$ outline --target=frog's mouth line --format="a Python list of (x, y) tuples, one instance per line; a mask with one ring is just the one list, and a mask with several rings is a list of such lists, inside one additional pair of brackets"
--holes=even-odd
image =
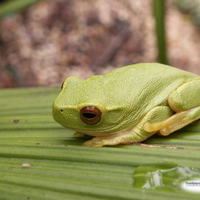
[(111, 126), (113, 127), (110, 126), (109, 128), (105, 128), (100, 130), (87, 130), (89, 129), (85, 130), (81, 129), (71, 128), (68, 127), (68, 129), (75, 131), (79, 133), (82, 133), (86, 135), (95, 136), (106, 136), (115, 134), (119, 132), (127, 131), (131, 129), (130, 127), (126, 129), (118, 129), (116, 125)]
[(104, 136), (109, 135), (116, 132), (117, 131), (107, 130), (109, 129), (101, 130), (85, 130), (81, 129), (69, 128), (71, 130), (75, 131), (79, 133), (81, 133), (92, 136)]
[(104, 133), (99, 132), (97, 133), (98, 132), (94, 133), (96, 132), (90, 133), (86, 132), (88, 133), (80, 132), (81, 133), (85, 134), (86, 135), (99, 137), (102, 136), (100, 137), (104, 136), (108, 136), (116, 134), (116, 132)]

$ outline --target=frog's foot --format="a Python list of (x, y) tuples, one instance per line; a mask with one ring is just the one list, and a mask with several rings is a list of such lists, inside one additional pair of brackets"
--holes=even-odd
[(132, 128), (134, 129), (129, 130), (125, 130), (120, 132), (112, 133), (110, 135), (104, 136), (99, 136), (95, 137), (92, 139), (83, 143), (84, 146), (99, 147), (106, 146), (104, 145), (111, 146), (121, 144), (128, 144), (138, 142), (140, 142), (144, 140), (144, 138), (140, 136), (139, 131), (137, 127)]
[(83, 143), (83, 146), (97, 147), (101, 147), (105, 145), (105, 143), (104, 139), (99, 137), (96, 137)]
[(84, 137), (85, 134), (84, 133), (76, 132), (72, 135), (75, 137)]
[(150, 132), (153, 131), (159, 131), (160, 135), (166, 136), (177, 130), (182, 128), (194, 121), (195, 121), (200, 118), (200, 106), (193, 108), (185, 111), (179, 112), (173, 115), (167, 119), (163, 121), (156, 123), (146, 123), (144, 127), (145, 130)]
[(101, 147), (106, 145), (113, 146), (111, 145), (116, 145), (120, 143), (121, 143), (121, 141), (123, 137), (123, 136), (124, 135), (120, 136), (120, 133), (116, 133), (108, 136), (102, 136), (94, 137), (94, 138), (83, 143), (84, 146), (99, 147)]
[(121, 144), (128, 144), (141, 142), (143, 141), (155, 133), (155, 132), (150, 133), (145, 131), (141, 128), (143, 123), (142, 121), (141, 125), (139, 122), (138, 126), (135, 127), (131, 129), (127, 130), (119, 131), (121, 132), (110, 133), (110, 135), (103, 136), (99, 136), (95, 137), (92, 139), (82, 144), (85, 146), (98, 147), (107, 146), (111, 146)]

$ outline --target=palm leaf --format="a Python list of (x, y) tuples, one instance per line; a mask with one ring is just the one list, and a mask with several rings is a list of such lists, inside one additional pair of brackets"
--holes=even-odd
[[(200, 125), (197, 123), (167, 137), (154, 136), (142, 144), (132, 145), (124, 145), (113, 147), (94, 148), (80, 146), (88, 138), (76, 139), (72, 137), (73, 132), (59, 126), (52, 118), (51, 113), (51, 105), (59, 91), (57, 88), (32, 88), (30, 89), (8, 89), (0, 91), (0, 199), (12, 200), (17, 199), (23, 200), (24, 199), (38, 200), (43, 199), (53, 200), (60, 199), (152, 199), (187, 199), (191, 198), (191, 193), (181, 190), (153, 189), (143, 189), (139, 187), (134, 187), (134, 172), (142, 166), (160, 163), (170, 162), (193, 169), (199, 170), (200, 164), (200, 150), (199, 146), (200, 140)], [(199, 199), (199, 194), (192, 193), (192, 199)]]

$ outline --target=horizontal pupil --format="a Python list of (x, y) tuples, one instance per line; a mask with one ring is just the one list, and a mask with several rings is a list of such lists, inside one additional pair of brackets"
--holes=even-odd
[(90, 113), (83, 113), (82, 115), (86, 118), (91, 119), (96, 117), (96, 114)]

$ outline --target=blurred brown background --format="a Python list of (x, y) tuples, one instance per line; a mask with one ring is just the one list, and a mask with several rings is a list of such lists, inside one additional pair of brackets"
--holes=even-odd
[[(0, 88), (11, 87), (38, 86), (57, 86), (61, 84), (66, 77), (73, 75), (86, 78), (94, 74), (103, 74), (114, 68), (141, 62), (157, 62), (157, 51), (155, 29), (155, 23), (152, 6), (152, 0), (145, 1), (137, 0), (50, 0), (46, 1), (39, 1), (33, 5), (16, 13), (10, 13), (0, 19)], [(200, 74), (200, 0), (165, 0), (165, 7), (166, 15), (165, 19), (167, 51), (169, 65)], [(0, 8), (5, 2), (0, 2)]]

